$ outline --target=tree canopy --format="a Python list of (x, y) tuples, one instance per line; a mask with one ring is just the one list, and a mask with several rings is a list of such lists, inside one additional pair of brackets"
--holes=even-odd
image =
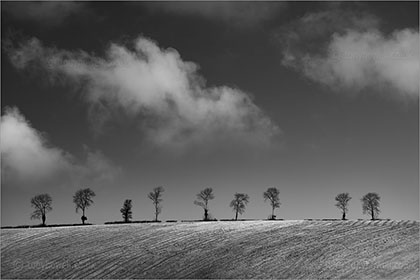
[(93, 204), (93, 199), (91, 198), (95, 197), (95, 193), (89, 188), (85, 188), (87, 189), (81, 189), (77, 191), (73, 197), (73, 202), (75, 203), (76, 207), (76, 212), (78, 212), (78, 210), (82, 210), (83, 213), (81, 218), (82, 220), (83, 225), (87, 219), (85, 215), (86, 208), (87, 208)]
[(148, 194), (148, 198), (151, 199), (155, 207), (155, 221), (158, 221), (158, 216), (161, 212), (161, 202), (163, 201), (162, 196), (164, 189), (162, 186), (161, 186), (154, 188), (153, 191)]
[(380, 196), (376, 193), (369, 193), (364, 196), (363, 196), (361, 200), (362, 202), (362, 206), (363, 214), (367, 214), (371, 215), (371, 219), (374, 220), (377, 218), (380, 212), (379, 208), (380, 204)]
[(275, 219), (274, 211), (275, 209), (280, 207), (280, 200), (279, 195), (280, 193), (278, 189), (274, 187), (269, 187), (263, 194), (264, 201), (265, 201), (269, 200), (272, 208), (272, 213), (270, 219)]
[(52, 210), (52, 199), (50, 195), (48, 194), (39, 194), (32, 198), (30, 202), (31, 202), (31, 206), (35, 209), (31, 215), (31, 219), (42, 219), (42, 225), (46, 226), (45, 225), (46, 217), (46, 213)]
[(124, 220), (124, 222), (130, 222), (130, 220), (132, 217), (132, 200), (130, 199), (126, 199), (124, 202), (123, 206), (120, 210), (121, 213)]
[(197, 199), (197, 200), (194, 201), (194, 204), (199, 206), (203, 208), (204, 210), (204, 220), (208, 221), (207, 220), (209, 219), (209, 209), (208, 204), (209, 200), (215, 199), (214, 198), (213, 189), (211, 188), (205, 188), (205, 189), (201, 191), (196, 195)]
[(238, 213), (242, 215), (245, 211), (246, 206), (249, 202), (249, 197), (247, 194), (241, 193), (235, 193), (234, 198), (230, 203), (230, 207), (232, 207), (235, 212), (235, 219), (236, 221), (238, 217)]
[(347, 204), (348, 206), (348, 203), (351, 199), (349, 193), (339, 193), (335, 198), (335, 200), (338, 202), (334, 205), (337, 207), (342, 210), (342, 220), (344, 220), (346, 219), (346, 215), (348, 211)]

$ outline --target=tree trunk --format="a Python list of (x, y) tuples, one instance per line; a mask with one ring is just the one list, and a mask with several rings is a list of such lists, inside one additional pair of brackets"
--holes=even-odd
[(45, 226), (47, 225), (45, 223), (46, 219), (46, 215), (44, 214), (42, 214), (42, 225)]
[(371, 211), (372, 220), (375, 220), (374, 214), (374, 210), (372, 206)]
[(208, 212), (208, 200), (206, 200), (205, 203), (205, 207), (204, 212), (205, 210), (204, 219), (206, 221), (208, 221), (209, 218), (208, 215), (209, 217)]
[(274, 211), (275, 209), (273, 205), (272, 210), (272, 215), (271, 217), (274, 221)]
[(82, 212), (83, 210), (82, 219), (81, 217), (82, 221), (83, 226), (85, 223), (85, 210), (83, 207)]
[(238, 215), (238, 211), (237, 209), (235, 217), (235, 221), (237, 221)]
[(207, 221), (208, 219), (208, 210), (206, 209), (204, 209), (204, 220)]
[(342, 220), (346, 220), (346, 213), (347, 212), (343, 211)]

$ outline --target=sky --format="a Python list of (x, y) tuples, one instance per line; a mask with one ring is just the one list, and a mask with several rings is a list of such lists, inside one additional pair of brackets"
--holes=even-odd
[(53, 210), (47, 214), (47, 224), (79, 223), (81, 214), (76, 212), (71, 198), (78, 189), (90, 187), (95, 193), (94, 203), (87, 211), (88, 222), (96, 224), (122, 220), (120, 210), (125, 199), (133, 199), (133, 220), (153, 220), (154, 208), (147, 194), (158, 186), (164, 186), (161, 220), (201, 219), (204, 211), (193, 203), (200, 190), (213, 187), (215, 198), (209, 202), (210, 214), (217, 219), (229, 219), (235, 216), (229, 205), (235, 193), (247, 193), (250, 201), (240, 219), (265, 219), (272, 213), (269, 203), (264, 201), (263, 192), (270, 187), (279, 188), (281, 207), (275, 211), (278, 219), (341, 218), (340, 210), (334, 206), (336, 195), (347, 191), (350, 195), (348, 219), (370, 218), (362, 213), (360, 197), (372, 191), (381, 196), (380, 217), (399, 220), (419, 220), (419, 3), (415, 2), (60, 2), (11, 2), (1, 1), (1, 58), (1, 226), (35, 224), (41, 221), (30, 220), (32, 196), (44, 193), (51, 194)]

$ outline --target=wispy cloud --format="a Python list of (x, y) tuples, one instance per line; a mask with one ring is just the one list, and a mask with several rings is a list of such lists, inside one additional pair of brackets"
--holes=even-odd
[(83, 13), (86, 7), (85, 3), (81, 2), (61, 1), (27, 1), (23, 2), (17, 1), (19, 2), (2, 2), (2, 10), (8, 15), (18, 20), (35, 22), (43, 26), (52, 26), (60, 24), (70, 17)]
[(419, 30), (409, 29), (396, 30), (390, 34), (386, 34), (380, 31), (381, 20), (371, 15), (338, 8), (327, 11), (308, 14), (281, 28), (277, 35), (282, 48), (283, 64), (300, 72), (310, 79), (330, 87), (339, 92), (356, 93), (364, 89), (373, 89), (399, 97), (418, 98), (418, 78), (420, 73), (419, 62)]
[(185, 2), (148, 2), (143, 4), (151, 11), (154, 12), (161, 12), (169, 14), (196, 17), (204, 18), (205, 19), (230, 24), (239, 27), (249, 27), (257, 25), (271, 19), (276, 16), (286, 8), (287, 2), (256, 2), (222, 1), (187, 1)]
[(222, 145), (227, 142), (265, 147), (270, 145), (273, 138), (279, 134), (280, 130), (270, 119), (253, 101), (250, 95), (236, 88), (224, 86), (214, 87), (206, 87), (204, 78), (198, 73), (198, 65), (192, 62), (183, 61), (179, 53), (174, 48), (162, 49), (154, 41), (140, 36), (130, 45), (111, 44), (104, 58), (94, 56), (82, 51), (75, 52), (46, 47), (37, 39), (30, 40), (16, 48), (9, 48), (8, 53), (13, 64), (20, 69), (32, 67), (46, 71), (48, 77), (54, 80), (65, 80), (72, 86), (82, 90), (85, 100), (89, 104), (95, 120), (103, 123), (108, 121), (109, 112), (122, 109), (127, 116), (140, 119), (140, 126), (149, 141), (158, 146), (180, 148), (197, 144), (202, 145), (218, 143)]
[(79, 161), (72, 155), (59, 148), (52, 146), (47, 140), (44, 133), (37, 131), (25, 118), (16, 107), (12, 108), (6, 108), (5, 112), (1, 119), (1, 133), (0, 137), (1, 143), (2, 175), (4, 185), (8, 186), (29, 187), (35, 187), (41, 185), (48, 185), (63, 186), (71, 183), (94, 182), (103, 182), (114, 179), (120, 173), (121, 169), (114, 164), (99, 151), (94, 151), (86, 150), (86, 160), (83, 162)]

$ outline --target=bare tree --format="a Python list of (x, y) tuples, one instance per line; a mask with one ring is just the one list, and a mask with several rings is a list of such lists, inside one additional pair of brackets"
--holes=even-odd
[(199, 206), (203, 208), (204, 210), (204, 220), (207, 221), (209, 220), (209, 211), (208, 204), (209, 200), (215, 199), (214, 198), (214, 196), (212, 188), (206, 188), (203, 190), (199, 192), (201, 193), (197, 194), (197, 200), (194, 201), (194, 204)]
[(132, 200), (128, 199), (126, 199), (124, 203), (122, 209), (121, 207), (120, 211), (124, 220), (124, 222), (128, 223), (132, 217)]
[(380, 200), (380, 196), (376, 193), (368, 193), (361, 199), (362, 203), (363, 214), (370, 214), (372, 220), (375, 220), (378, 216), (380, 212), (379, 208)]
[(235, 193), (234, 198), (230, 203), (230, 207), (232, 207), (235, 212), (235, 220), (239, 219), (238, 218), (238, 213), (242, 215), (245, 211), (246, 205), (249, 201), (249, 197), (247, 194), (239, 193)]
[(275, 220), (276, 216), (274, 214), (275, 208), (279, 208), (281, 203), (280, 204), (279, 191), (278, 189), (274, 187), (269, 187), (263, 194), (264, 201), (265, 201), (269, 200), (272, 208), (272, 213), (270, 219)]
[(347, 207), (348, 203), (351, 199), (351, 196), (350, 198), (349, 193), (339, 193), (335, 198), (335, 200), (338, 202), (334, 205), (343, 211), (342, 212), (342, 220), (346, 220), (346, 213), (348, 212), (348, 208)]
[(162, 193), (164, 192), (164, 188), (160, 186), (155, 188), (154, 187), (153, 192), (148, 193), (148, 198), (151, 199), (155, 207), (155, 221), (158, 221), (158, 216), (161, 212), (161, 207), (160, 205), (163, 200), (161, 197), (162, 197)]
[(46, 227), (46, 213), (52, 210), (52, 199), (50, 195), (48, 194), (39, 194), (32, 198), (30, 202), (31, 202), (31, 206), (35, 208), (34, 212), (31, 215), (31, 219), (42, 219), (42, 225)]
[(73, 201), (76, 205), (76, 214), (80, 208), (81, 211), (82, 209), (82, 215), (81, 220), (84, 225), (87, 218), (85, 215), (86, 208), (87, 208), (93, 204), (93, 202), (92, 198), (95, 197), (95, 193), (89, 188), (85, 188), (87, 189), (81, 189), (77, 191), (73, 197)]

